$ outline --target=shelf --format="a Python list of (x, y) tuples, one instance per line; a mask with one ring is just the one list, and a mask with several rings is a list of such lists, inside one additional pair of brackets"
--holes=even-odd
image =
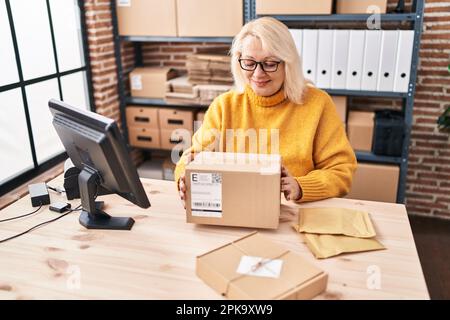
[(165, 106), (181, 108), (208, 108), (209, 105), (202, 105), (194, 104), (190, 105), (176, 104), (171, 104), (167, 103), (164, 99), (140, 98), (141, 97), (127, 97), (126, 96), (125, 101), (127, 105), (152, 105)]
[[(257, 17), (270, 16), (284, 22), (312, 22), (319, 21), (324, 22), (331, 21), (329, 22), (344, 21), (352, 22), (357, 21), (365, 21), (373, 15), (370, 14), (331, 14), (327, 15), (257, 15)], [(383, 14), (379, 15), (381, 22), (393, 21), (394, 22), (411, 21), (415, 21), (416, 17), (415, 13), (399, 14), (392, 13), (394, 14)]]
[(409, 95), (408, 94), (407, 92), (391, 92), (371, 91), (355, 90), (335, 89), (321, 89), (332, 95), (337, 95), (356, 96), (377, 97), (398, 98), (405, 98)]
[(356, 156), (358, 161), (369, 162), (380, 163), (395, 164), (400, 165), (402, 162), (402, 158), (400, 157), (382, 156), (376, 155), (370, 152), (356, 151), (355, 150)]
[[(407, 97), (407, 93), (391, 92), (364, 91), (351, 90), (329, 89), (321, 89), (332, 95), (358, 96), (363, 97), (375, 97), (398, 98), (403, 98)], [(142, 98), (138, 97), (126, 97), (126, 104), (145, 105), (173, 106), (191, 108), (193, 107), (198, 108), (206, 108), (210, 105), (202, 105), (194, 104), (190, 105), (182, 104), (169, 104), (163, 99)]]
[(168, 37), (146, 36), (120, 36), (120, 39), (124, 41), (137, 42), (201, 42), (220, 43), (224, 42), (225, 43), (231, 43), (234, 37)]

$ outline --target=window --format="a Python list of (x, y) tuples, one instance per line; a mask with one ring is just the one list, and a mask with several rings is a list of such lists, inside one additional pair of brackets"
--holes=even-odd
[(48, 100), (55, 98), (85, 109), (92, 109), (92, 91), (88, 83), (89, 69), (87, 65), (83, 38), (86, 34), (82, 28), (81, 17), (82, 1), (68, 0), (1, 0), (0, 5), (0, 96), (0, 196), (13, 188), (67, 157), (52, 124), (52, 119), (48, 106)]

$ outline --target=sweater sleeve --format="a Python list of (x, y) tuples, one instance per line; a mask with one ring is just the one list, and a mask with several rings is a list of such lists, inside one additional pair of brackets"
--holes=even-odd
[(193, 134), (191, 146), (185, 150), (176, 165), (174, 176), (177, 188), (180, 177), (184, 174), (187, 161), (189, 155), (194, 155), (202, 151), (213, 151), (218, 149), (218, 145), (220, 141), (220, 133), (222, 117), (222, 110), (220, 102), (220, 95), (212, 103), (205, 114), (203, 121), (199, 129)]
[(335, 107), (333, 100), (327, 95), (323, 111), (317, 127), (313, 145), (313, 153), (314, 169), (305, 175), (296, 178), (302, 190), (302, 197), (297, 202), (303, 202), (319, 200), (327, 198), (345, 196), (350, 190), (354, 171), (356, 170), (357, 163), (355, 154), (347, 138), (344, 127)]

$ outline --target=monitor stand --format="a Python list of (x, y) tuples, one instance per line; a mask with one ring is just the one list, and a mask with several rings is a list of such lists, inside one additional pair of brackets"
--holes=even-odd
[(130, 230), (135, 222), (131, 217), (112, 217), (100, 209), (101, 205), (100, 203), (96, 203), (95, 200), (100, 183), (100, 176), (96, 170), (85, 166), (79, 175), (78, 180), (80, 191), (82, 210), (79, 219), (80, 224), (89, 229), (99, 229), (122, 230)]

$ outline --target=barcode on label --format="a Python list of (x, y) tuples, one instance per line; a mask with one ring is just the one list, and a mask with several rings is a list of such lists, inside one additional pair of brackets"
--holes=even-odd
[(207, 207), (211, 208), (211, 207), (215, 208), (219, 208), (220, 206), (220, 204), (219, 203), (203, 202), (194, 202), (193, 204), (194, 206), (203, 207)]
[(212, 183), (221, 183), (222, 181), (222, 179), (221, 174), (213, 173), (212, 176)]

